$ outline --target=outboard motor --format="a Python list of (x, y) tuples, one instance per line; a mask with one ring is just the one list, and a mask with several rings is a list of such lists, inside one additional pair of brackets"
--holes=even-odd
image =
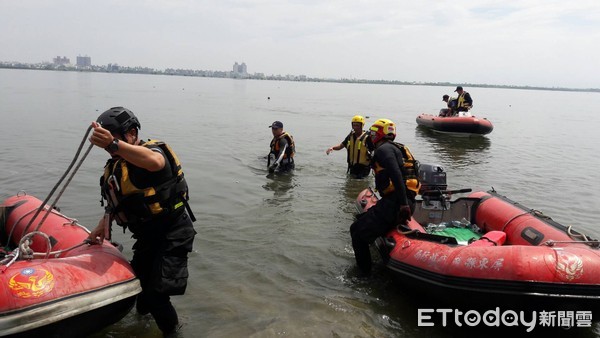
[(450, 205), (449, 199), (452, 194), (470, 192), (473, 190), (469, 188), (453, 190), (447, 190), (447, 178), (446, 173), (441, 165), (431, 164), (421, 164), (419, 170), (419, 178), (421, 185), (419, 193), (423, 199), (422, 207), (425, 209), (446, 210), (450, 209)]
[(421, 186), (419, 193), (423, 199), (422, 207), (426, 209), (430, 209), (445, 210), (449, 208), (449, 204), (445, 197), (445, 193), (447, 188), (447, 176), (445, 170), (440, 165), (434, 164), (421, 164), (419, 167), (419, 179)]
[(434, 192), (445, 191), (447, 188), (447, 180), (446, 173), (443, 168), (439, 165), (435, 164), (420, 164), (419, 169), (419, 179), (421, 186), (419, 193), (422, 194), (425, 192), (436, 191)]

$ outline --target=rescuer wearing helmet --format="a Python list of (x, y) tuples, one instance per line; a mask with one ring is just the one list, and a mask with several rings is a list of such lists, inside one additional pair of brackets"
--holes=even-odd
[(350, 226), (353, 247), (357, 264), (362, 274), (366, 276), (370, 274), (372, 264), (369, 246), (376, 238), (384, 235), (398, 224), (406, 224), (411, 217), (414, 206), (414, 199), (419, 188), (416, 172), (418, 163), (407, 148), (401, 144), (393, 142), (396, 136), (396, 125), (389, 119), (379, 119), (370, 127), (370, 135), (375, 148), (371, 164), (375, 174), (375, 184), (381, 198), (375, 205), (370, 208)]
[(279, 172), (284, 172), (289, 171), (295, 168), (294, 158), (295, 152), (295, 144), (292, 136), (283, 130), (283, 123), (279, 121), (275, 121), (268, 127), (272, 129), (273, 138), (270, 144), (270, 151), (268, 157), (268, 162), (269, 172), (274, 172), (277, 168)]
[(326, 150), (327, 156), (334, 150), (340, 150), (347, 147), (347, 153), (348, 173), (356, 178), (362, 178), (368, 176), (370, 172), (370, 162), (372, 153), (375, 148), (370, 137), (370, 133), (363, 131), (365, 120), (364, 116), (357, 115), (352, 118), (351, 122), (352, 130), (340, 144), (331, 147)]
[(162, 332), (166, 335), (176, 331), (179, 327), (178, 315), (170, 301), (170, 296), (184, 294), (187, 284), (187, 256), (192, 249), (195, 232), (192, 223), (195, 219), (188, 203), (188, 189), (179, 160), (170, 147), (163, 142), (156, 140), (142, 141), (138, 136), (138, 131), (142, 126), (131, 110), (121, 107), (113, 107), (101, 114), (96, 122), (92, 122), (93, 132), (90, 138), (91, 143), (107, 151), (111, 156), (104, 168), (104, 173), (100, 181), (102, 198), (107, 202), (104, 216), (88, 237), (92, 242), (101, 241), (110, 237), (110, 227), (113, 220), (125, 228), (129, 228), (136, 240), (133, 249), (134, 253), (131, 264), (141, 284), (142, 292), (137, 296), (136, 309), (141, 314), (151, 314)]

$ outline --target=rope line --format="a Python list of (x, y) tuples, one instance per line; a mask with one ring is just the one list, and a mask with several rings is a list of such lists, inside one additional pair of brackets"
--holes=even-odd
[(85, 134), (80, 144), (74, 157), (68, 167), (59, 180), (52, 189), (51, 191), (40, 206), (34, 215), (30, 220), (27, 225), (22, 232), (22, 236), (24, 236), (33, 222), (38, 216), (48, 202), (59, 186), (63, 181), (73, 167), (79, 156), (84, 145), (88, 135), (92, 129), (91, 124), (87, 129)]
[[(67, 168), (50, 192), (38, 208), (31, 209), (19, 218), (13, 225), (7, 239), (7, 243), (9, 243), (14, 233), (16, 226), (26, 217), (35, 212), (26, 225), (22, 233), (22, 237), (17, 247), (0, 261), (0, 265), (3, 265), (1, 272), (3, 272), (11, 265), (19, 259), (32, 259), (36, 257), (44, 257), (45, 260), (52, 255), (57, 258), (62, 254), (69, 251), (82, 246), (92, 244), (88, 239), (71, 247), (61, 250), (51, 251), (52, 243), (50, 237), (46, 233), (39, 231), (43, 223), (51, 213), (57, 214), (70, 221), (63, 224), (84, 227), (78, 224), (76, 219), (72, 219), (65, 216), (55, 210), (58, 201), (83, 163), (85, 159), (93, 147), (91, 143), (83, 155), (79, 160), (79, 157), (92, 128), (90, 125), (86, 131), (77, 150), (75, 155)], [(41, 236), (46, 240), (47, 246), (46, 252), (35, 252), (29, 247), (33, 242), (32, 237)], [(45, 208), (46, 212), (37, 225), (34, 231), (28, 233), (29, 228)], [(50, 206), (47, 203), (65, 179), (69, 175), (67, 180)]]

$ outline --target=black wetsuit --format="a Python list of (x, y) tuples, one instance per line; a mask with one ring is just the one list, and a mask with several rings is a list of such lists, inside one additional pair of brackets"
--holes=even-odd
[[(374, 170), (376, 187), (382, 198), (364, 214), (357, 219), (350, 227), (353, 247), (357, 264), (362, 273), (366, 275), (370, 273), (372, 264), (369, 246), (376, 238), (384, 235), (398, 224), (398, 215), (401, 205), (409, 205), (413, 210), (415, 194), (411, 191), (408, 195), (401, 169), (404, 163), (401, 150), (390, 142), (385, 142), (376, 149), (371, 162)], [(394, 187), (393, 191), (386, 192), (390, 185), (390, 180)]]
[[(126, 224), (136, 240), (133, 246), (133, 257), (131, 263), (133, 269), (141, 284), (142, 292), (137, 296), (136, 309), (141, 314), (150, 313), (163, 333), (173, 332), (178, 327), (178, 316), (170, 300), (171, 295), (183, 295), (187, 285), (188, 271), (187, 267), (188, 253), (192, 251), (194, 237), (196, 233), (189, 215), (182, 207), (176, 212), (154, 218), (144, 222)], [(164, 153), (157, 147), (150, 147), (165, 156), (165, 167), (157, 172), (151, 172), (128, 163), (129, 178), (134, 185), (140, 189), (155, 186), (172, 178), (171, 167)], [(132, 209), (145, 207), (142, 203), (132, 204), (127, 205)], [(127, 214), (127, 209), (122, 210)]]
[(170, 295), (179, 295), (184, 294), (187, 284), (188, 273), (187, 266), (187, 255), (192, 249), (195, 232), (189, 216), (186, 211), (174, 218), (166, 217), (143, 224), (142, 230), (134, 232), (133, 237), (137, 240), (133, 246), (134, 255), (131, 264), (141, 283), (142, 291), (137, 297), (136, 309), (141, 314), (151, 313), (161, 331), (165, 333), (173, 331), (178, 326), (178, 316), (170, 300)]

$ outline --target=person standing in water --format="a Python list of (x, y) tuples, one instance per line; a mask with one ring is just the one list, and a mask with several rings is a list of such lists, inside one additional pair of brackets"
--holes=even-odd
[(377, 238), (384, 235), (398, 224), (406, 224), (411, 218), (414, 207), (416, 195), (420, 188), (417, 174), (418, 170), (418, 163), (405, 145), (394, 142), (396, 135), (396, 125), (389, 119), (379, 119), (370, 128), (371, 138), (376, 148), (372, 157), (371, 165), (375, 175), (375, 186), (381, 197), (377, 203), (360, 216), (350, 227), (350, 231), (356, 262), (362, 276), (367, 276), (371, 274), (372, 261), (369, 246)]
[(295, 144), (292, 135), (291, 135), (283, 130), (283, 123), (280, 121), (275, 121), (268, 127), (272, 129), (273, 138), (270, 144), (269, 161), (268, 165), (270, 174), (276, 170), (279, 172), (285, 172), (293, 170), (295, 167), (294, 159), (295, 151)]
[(369, 175), (370, 171), (370, 162), (372, 153), (375, 148), (371, 140), (369, 133), (363, 130), (365, 119), (363, 116), (357, 115), (352, 118), (351, 122), (352, 130), (340, 144), (331, 147), (326, 150), (326, 154), (329, 155), (332, 151), (336, 151), (345, 148), (347, 149), (347, 158), (348, 168), (347, 172), (354, 178), (363, 178)]
[(167, 336), (177, 331), (180, 326), (177, 313), (170, 300), (170, 296), (184, 294), (187, 286), (188, 272), (187, 265), (188, 253), (192, 251), (194, 237), (196, 233), (192, 223), (195, 219), (188, 203), (188, 187), (178, 158), (169, 146), (163, 142), (156, 140), (141, 141), (138, 132), (142, 125), (130, 109), (119, 107), (113, 107), (101, 114), (96, 122), (92, 122), (93, 132), (90, 138), (92, 144), (107, 151), (111, 156), (106, 164), (100, 181), (102, 197), (107, 203), (104, 216), (88, 237), (91, 242), (102, 241), (110, 236), (110, 226), (113, 220), (121, 226), (130, 230), (136, 240), (133, 246), (133, 257), (131, 264), (141, 284), (142, 292), (137, 296), (136, 309), (142, 315), (150, 313), (161, 331)]

